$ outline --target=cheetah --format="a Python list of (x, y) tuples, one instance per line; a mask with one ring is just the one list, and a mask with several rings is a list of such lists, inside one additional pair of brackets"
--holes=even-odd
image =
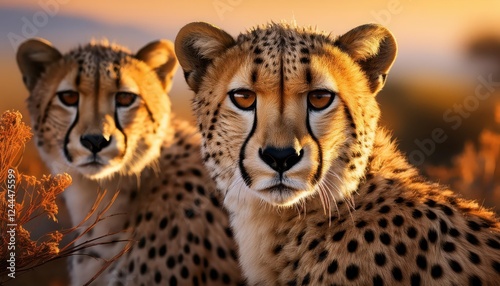
[[(172, 43), (166, 40), (153, 41), (134, 54), (125, 48), (105, 41), (89, 43), (62, 54), (47, 41), (40, 39), (29, 39), (18, 47), (17, 60), (26, 86), (30, 93), (27, 101), (37, 146), (42, 158), (53, 173), (67, 172), (73, 177), (73, 183), (63, 194), (74, 226), (80, 223), (92, 208), (99, 192), (106, 190), (106, 194), (99, 208), (81, 229), (99, 219), (100, 221), (77, 241), (76, 245), (99, 244), (82, 250), (69, 261), (71, 285), (82, 285), (91, 279), (109, 260), (111, 264), (91, 285), (237, 285), (242, 278), (237, 259), (237, 249), (232, 234), (227, 213), (222, 207), (221, 197), (215, 190), (215, 185), (201, 163), (200, 137), (195, 127), (173, 115), (168, 94), (172, 84), (172, 78), (178, 66)], [(96, 217), (114, 197), (113, 205), (100, 217)], [(130, 250), (118, 258), (113, 258), (130, 245)]]
[(397, 47), (394, 37), (386, 28), (375, 24), (362, 25), (336, 38), (314, 29), (285, 23), (273, 23), (255, 28), (234, 38), (224, 31), (207, 23), (190, 23), (181, 29), (175, 40), (176, 53), (188, 84), (195, 93), (193, 108), (202, 136), (203, 160), (224, 199), (239, 249), (241, 266), (249, 285), (496, 285), (500, 282), (500, 232), (498, 220), (493, 213), (455, 195), (448, 188), (424, 180), (398, 150), (386, 130), (378, 126), (379, 110), (375, 96), (385, 83), (387, 74), (396, 57)]

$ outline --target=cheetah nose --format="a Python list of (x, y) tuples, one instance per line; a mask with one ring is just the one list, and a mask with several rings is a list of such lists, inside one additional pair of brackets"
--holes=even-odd
[(93, 153), (95, 154), (101, 151), (101, 150), (109, 145), (111, 141), (111, 136), (108, 141), (103, 135), (99, 134), (86, 134), (88, 135), (83, 135), (80, 137), (80, 141), (82, 145)]
[(290, 147), (284, 148), (267, 147), (263, 150), (259, 148), (259, 155), (262, 160), (274, 170), (280, 173), (287, 171), (300, 161), (303, 155), (303, 150), (298, 151), (294, 148)]

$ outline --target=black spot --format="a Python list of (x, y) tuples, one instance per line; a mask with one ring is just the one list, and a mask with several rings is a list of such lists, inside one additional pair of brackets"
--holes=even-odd
[(461, 273), (463, 270), (461, 266), (457, 261), (453, 260), (449, 260), (448, 262), (450, 267), (453, 271), (457, 273)]
[(460, 232), (455, 228), (451, 228), (449, 231), (449, 235), (451, 235), (453, 237), (458, 237), (460, 236)]
[(302, 243), (303, 236), (305, 235), (305, 232), (304, 231), (300, 232), (297, 236), (297, 246), (301, 245)]
[(231, 280), (228, 274), (224, 273), (222, 275), (222, 280), (224, 284), (230, 284), (231, 282)]
[(204, 196), (205, 194), (205, 189), (201, 186), (197, 186), (197, 191), (200, 195)]
[(213, 223), (214, 219), (213, 215), (210, 211), (206, 211), (206, 212), (205, 216), (207, 220), (209, 223)]
[(398, 215), (394, 216), (394, 217), (392, 221), (394, 225), (399, 227), (403, 225), (404, 221), (404, 219), (401, 215)]
[(301, 56), (300, 61), (302, 64), (306, 64), (310, 63), (310, 59), (306, 57), (302, 57)]
[(429, 206), (430, 207), (435, 207), (436, 205), (436, 201), (432, 199), (427, 199), (425, 202), (425, 204)]
[(207, 239), (205, 238), (203, 242), (204, 243), (204, 247), (208, 250), (211, 250), (212, 246), (211, 242)]
[(471, 251), (469, 253), (469, 259), (473, 264), (477, 264), (476, 265), (481, 263), (481, 260), (479, 256), (475, 253)]
[(422, 237), (419, 242), (419, 246), (422, 251), (427, 251), (428, 249), (428, 243), (426, 239)]
[(416, 237), (418, 233), (417, 229), (414, 227), (412, 226), (407, 229), (407, 233), (408, 237), (412, 239), (416, 238)]
[(165, 229), (167, 225), (168, 221), (167, 217), (165, 217), (160, 221), (159, 225), (160, 229)]
[(492, 264), (493, 269), (495, 270), (497, 274), (500, 274), (500, 262), (496, 261), (493, 261)]
[(317, 261), (317, 262), (321, 262), (325, 260), (328, 256), (328, 252), (325, 248), (325, 250), (321, 251), (318, 256)]
[(375, 277), (374, 275), (372, 282), (373, 280), (373, 286), (383, 286), (384, 284), (382, 277), (378, 275), (376, 275)]
[(143, 276), (147, 271), (147, 265), (144, 263), (142, 263), (140, 268), (140, 272)]
[(454, 213), (452, 209), (449, 207), (445, 205), (441, 205), (441, 209), (445, 214), (449, 216), (453, 216)]
[(429, 242), (434, 243), (436, 242), (438, 236), (437, 232), (433, 229), (430, 229), (428, 233), (428, 238)]
[(174, 257), (173, 256), (169, 256), (166, 262), (167, 267), (171, 269), (175, 267), (176, 262)]
[(303, 285), (309, 285), (310, 281), (310, 273), (307, 273), (303, 279), (302, 284)]
[(382, 206), (379, 210), (379, 213), (384, 214), (388, 213), (389, 211), (390, 213), (390, 207), (387, 205)]
[(193, 257), (193, 263), (196, 265), (200, 265), (201, 261), (201, 260), (198, 254), (194, 254)]
[(346, 230), (341, 230), (343, 231), (339, 231), (333, 235), (332, 239), (334, 240), (332, 241), (339, 241), (344, 237), (345, 231)]
[(263, 59), (259, 57), (257, 57), (254, 59), (254, 63), (257, 64), (262, 64), (263, 63)]
[(395, 248), (396, 252), (399, 256), (404, 256), (406, 254), (407, 250), (406, 246), (403, 242), (399, 242), (401, 243), (396, 244)]
[(174, 275), (170, 278), (169, 283), (169, 285), (172, 286), (177, 286), (177, 279), (175, 275)]
[(385, 218), (381, 218), (380, 220), (379, 218), (378, 224), (380, 227), (385, 228), (386, 228), (388, 223), (386, 219)]
[(162, 277), (161, 273), (158, 271), (156, 271), (155, 274), (154, 279), (157, 284), (161, 283)]
[(312, 80), (312, 75), (310, 69), (306, 69), (306, 80), (307, 84), (311, 84)]
[(337, 260), (334, 259), (329, 265), (327, 269), (327, 270), (329, 274), (333, 274), (337, 271), (338, 267), (338, 263)]
[(410, 278), (411, 286), (417, 286), (421, 285), (421, 277), (419, 273), (416, 273), (412, 274)]
[(391, 270), (393, 278), (397, 281), (402, 281), (403, 277), (403, 275), (401, 269), (398, 267), (393, 267), (392, 272)]
[(368, 224), (364, 221), (363, 220), (359, 221), (356, 225), (357, 228), (362, 228), (366, 226)]
[(368, 211), (372, 209), (373, 208), (373, 204), (372, 203), (368, 203), (365, 207), (365, 211)]
[(400, 204), (404, 202), (405, 201), (404, 198), (400, 197), (397, 198), (393, 201), (398, 204)]
[(283, 249), (283, 245), (278, 245), (273, 249), (273, 253), (276, 255), (279, 254), (282, 250)]
[(469, 285), (472, 286), (482, 286), (482, 281), (478, 276), (474, 275), (473, 275), (469, 277)]
[(352, 253), (356, 251), (358, 246), (358, 242), (354, 239), (352, 240), (348, 243), (347, 248), (348, 252)]
[(217, 270), (212, 268), (213, 269), (210, 269), (209, 276), (213, 281), (214, 279), (214, 281), (218, 279), (219, 275), (218, 271)]
[(145, 216), (146, 221), (150, 221), (152, 217), (152, 212), (147, 212)]
[(482, 228), (481, 227), (477, 222), (469, 220), (467, 223), (468, 227), (472, 230), (474, 231), (478, 231)]
[(386, 232), (382, 232), (384, 233), (381, 233), (379, 237), (381, 242), (385, 245), (390, 245), (391, 241), (391, 237)]
[(217, 247), (217, 254), (219, 258), (224, 259), (225, 259), (227, 255), (226, 256), (226, 251), (222, 248), (221, 247)]
[(486, 243), (488, 246), (494, 249), (500, 249), (500, 243), (498, 241), (491, 238), (487, 240)]
[(255, 83), (257, 80), (257, 71), (255, 70), (253, 71), (252, 71), (251, 75), (251, 79), (252, 83)]
[(427, 261), (425, 257), (426, 256), (421, 255), (417, 255), (416, 259), (416, 263), (419, 268), (423, 270), (426, 270), (427, 268)]
[(139, 213), (136, 218), (136, 225), (139, 225), (141, 223), (142, 219), (143, 218), (142, 213)]
[(437, 217), (437, 216), (433, 211), (429, 209), (428, 211), (427, 209), (426, 216), (427, 218), (431, 220), (435, 220)]
[(455, 250), (455, 244), (451, 242), (447, 242), (443, 243), (442, 247), (445, 252), (454, 252)]
[(318, 246), (319, 242), (319, 240), (315, 239), (311, 241), (308, 246), (308, 249), (311, 250)]
[(156, 255), (156, 251), (155, 247), (152, 247), (149, 249), (148, 256), (150, 259), (154, 259)]
[(351, 264), (346, 268), (346, 273), (345, 273), (348, 280), (355, 280), (359, 275), (359, 268), (357, 265)]
[(195, 214), (193, 209), (185, 209), (184, 212), (186, 217), (190, 219), (194, 217)]
[(187, 267), (185, 266), (184, 265), (181, 269), (181, 277), (185, 279), (189, 277), (189, 271)]
[(446, 234), (448, 231), (448, 226), (444, 220), (440, 219), (439, 221), (440, 225), (440, 230), (442, 234)]
[(443, 270), (441, 266), (436, 264), (431, 267), (431, 274), (432, 278), (437, 279), (443, 276)]
[(373, 190), (374, 192), (377, 186), (375, 185), (377, 184), (371, 183), (367, 191), (368, 194), (373, 192)]
[(385, 265), (386, 261), (386, 257), (385, 254), (381, 253), (376, 253), (375, 256), (375, 261), (378, 266), (382, 266)]
[(371, 243), (374, 241), (375, 235), (374, 237), (374, 232), (371, 230), (366, 230), (364, 234), (364, 239), (365, 237), (366, 242)]
[(412, 213), (412, 217), (416, 219), (421, 218), (423, 214), (422, 213), (420, 210), (416, 209), (414, 209)]
[(179, 229), (177, 225), (175, 225), (171, 230), (170, 235), (169, 233), (169, 238), (170, 240), (174, 239), (177, 235), (179, 231)]
[(133, 259), (129, 264), (129, 269), (128, 267), (129, 273), (132, 273), (134, 271), (135, 265)]
[(467, 233), (466, 236), (466, 240), (473, 245), (479, 245), (479, 241), (476, 236), (470, 233)]
[(140, 249), (144, 248), (146, 241), (145, 237), (142, 237), (139, 241), (138, 246)]
[(257, 46), (254, 50), (254, 53), (256, 54), (260, 54), (264, 51), (258, 47)]
[(161, 258), (162, 257), (166, 254), (167, 250), (165, 243), (164, 245), (162, 245), (159, 249), (158, 254)]

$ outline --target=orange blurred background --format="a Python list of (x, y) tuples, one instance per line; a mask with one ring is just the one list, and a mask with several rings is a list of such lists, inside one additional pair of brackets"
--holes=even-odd
[[(299, 25), (315, 26), (337, 36), (359, 25), (373, 22), (383, 24), (393, 32), (399, 44), (399, 54), (386, 86), (378, 98), (382, 109), (382, 124), (393, 130), (401, 148), (424, 173), (433, 179), (449, 185), (463, 195), (497, 211), (500, 204), (500, 0), (468, 1), (427, 1), (405, 0), (351, 1), (298, 1), (202, 0), (180, 1), (152, 0), (148, 1), (48, 0), (3, 0), (0, 4), (0, 67), (2, 94), (0, 101), (0, 112), (13, 108), (22, 111), (25, 121), (30, 122), (24, 102), (28, 95), (15, 62), (16, 48), (22, 40), (33, 37), (45, 38), (63, 52), (92, 39), (106, 39), (127, 46), (133, 53), (150, 41), (162, 38), (174, 40), (177, 32), (183, 25), (193, 21), (206, 21), (224, 29), (234, 36), (256, 25), (274, 21), (295, 21)], [(191, 94), (179, 69), (171, 95), (175, 114), (193, 121), (190, 111)], [(47, 270), (35, 270), (25, 275), (26, 282), (36, 280), (38, 285), (62, 285), (66, 284), (65, 267), (62, 263)], [(36, 151), (31, 142), (26, 151), (21, 171), (35, 176), (47, 172), (41, 165)], [(33, 228), (32, 232), (35, 237), (48, 229), (39, 225)], [(63, 226), (68, 224), (62, 212), (60, 220)], [(60, 225), (48, 224), (49, 228), (60, 228)]]

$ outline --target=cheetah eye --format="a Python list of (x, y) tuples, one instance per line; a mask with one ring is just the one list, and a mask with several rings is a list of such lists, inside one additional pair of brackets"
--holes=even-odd
[(255, 92), (245, 89), (240, 89), (236, 90), (229, 91), (228, 94), (232, 102), (239, 108), (243, 110), (250, 110), (255, 108), (256, 99), (256, 95)]
[(316, 111), (322, 110), (326, 108), (332, 103), (334, 98), (335, 98), (335, 93), (331, 91), (327, 90), (313, 90), (308, 93), (308, 106), (313, 110), (318, 110)]
[(137, 97), (137, 95), (133, 93), (129, 92), (117, 92), (115, 96), (115, 100), (117, 108), (118, 107), (127, 107), (134, 103), (134, 102)]
[(77, 91), (69, 90), (63, 90), (65, 91), (60, 91), (56, 93), (56, 94), (61, 102), (65, 105), (68, 106), (77, 106), (79, 101), (79, 94)]

